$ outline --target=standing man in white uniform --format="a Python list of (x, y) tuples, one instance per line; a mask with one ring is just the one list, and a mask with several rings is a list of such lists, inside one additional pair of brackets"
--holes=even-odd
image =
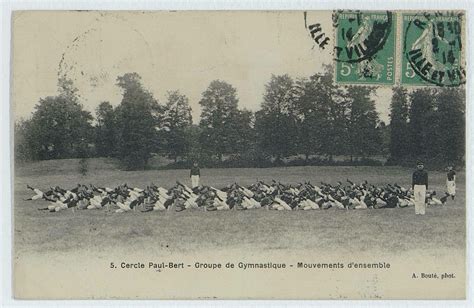
[(454, 171), (452, 166), (448, 166), (447, 181), (447, 192), (451, 197), (453, 201), (455, 197), (456, 186), (455, 182), (456, 178), (456, 172)]
[(194, 162), (192, 167), (191, 168), (190, 172), (191, 184), (192, 188), (194, 189), (194, 188), (199, 186), (200, 173), (200, 169), (197, 162)]
[(417, 163), (417, 167), (412, 176), (412, 188), (414, 193), (415, 209), (415, 215), (424, 215), (426, 207), (426, 191), (428, 188), (428, 173), (424, 170), (424, 166), (423, 162), (419, 161)]

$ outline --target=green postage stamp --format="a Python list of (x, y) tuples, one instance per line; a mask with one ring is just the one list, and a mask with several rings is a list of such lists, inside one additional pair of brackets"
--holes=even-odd
[(466, 82), (466, 70), (463, 64), (462, 20), (463, 14), (459, 12), (446, 12), (403, 13), (403, 50), (401, 63), (402, 67), (401, 84), (410, 85), (427, 85), (450, 86), (458, 86)]
[(395, 15), (391, 12), (361, 11), (348, 12), (344, 11), (334, 13), (333, 18), (336, 34), (335, 54), (336, 66), (336, 81), (341, 83), (382, 84), (393, 85), (395, 80), (395, 54), (396, 24)]
[(352, 11), (335, 11), (333, 15), (333, 25), (335, 33), (334, 56), (336, 75), (336, 82), (348, 84), (398, 85), (413, 86), (459, 86), (465, 83), (467, 76), (463, 48), (463, 24), (464, 12), (456, 11), (414, 11), (410, 12)]

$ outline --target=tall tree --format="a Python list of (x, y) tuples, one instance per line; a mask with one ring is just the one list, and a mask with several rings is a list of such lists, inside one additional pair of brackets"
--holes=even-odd
[(123, 91), (123, 97), (121, 102), (117, 109), (117, 129), (119, 138), (118, 147), (118, 154), (125, 168), (130, 170), (143, 169), (147, 166), (149, 160), (154, 152), (158, 151), (157, 127), (160, 125), (157, 117), (161, 109), (151, 93), (143, 87), (140, 76), (136, 73), (127, 73), (117, 78), (117, 84)]
[(390, 151), (390, 129), (389, 125), (386, 125), (384, 121), (380, 121), (377, 127), (378, 133), (381, 137), (381, 145), (379, 149), (378, 150), (379, 153), (385, 156), (389, 155)]
[(410, 110), (410, 120), (409, 124), (410, 138), (411, 143), (410, 150), (411, 155), (415, 158), (423, 158), (423, 159), (432, 157), (433, 152), (430, 148), (430, 146), (435, 144), (436, 139), (434, 137), (437, 131), (433, 126), (436, 121), (435, 106), (434, 102), (435, 92), (431, 89), (417, 89), (410, 94), (411, 107)]
[(184, 157), (189, 151), (189, 141), (186, 137), (187, 132), (192, 123), (191, 107), (189, 105), (189, 99), (178, 91), (171, 91), (167, 93), (167, 101), (164, 107), (162, 118), (161, 130), (165, 141), (164, 152), (171, 158), (177, 161), (178, 157)]
[(288, 74), (278, 76), (272, 75), (270, 80), (265, 86), (265, 92), (261, 106), (261, 110), (256, 114), (256, 129), (260, 146), (265, 151), (276, 158), (278, 162), (282, 158), (296, 153), (297, 131), (295, 103), (297, 98), (297, 89), (293, 80)]
[(118, 138), (116, 132), (117, 126), (116, 115), (113, 106), (108, 102), (101, 102), (96, 109), (96, 119), (97, 123), (95, 128), (96, 130), (96, 140), (95, 138), (96, 153), (98, 156), (105, 157), (111, 157), (116, 155)]
[(305, 155), (305, 161), (308, 161), (309, 155), (318, 153), (320, 149), (321, 137), (319, 133), (320, 121), (317, 110), (317, 93), (319, 89), (318, 84), (316, 80), (318, 76), (315, 75), (308, 79), (301, 79), (296, 81), (297, 93), (298, 91), (295, 107), (297, 114), (297, 121), (298, 139), (297, 146), (298, 152)]
[(200, 139), (202, 148), (206, 153), (216, 155), (221, 161), (224, 154), (229, 154), (235, 152), (235, 146), (239, 141), (239, 137), (233, 131), (234, 124), (237, 122), (239, 113), (237, 93), (235, 88), (227, 82), (218, 80), (214, 80), (210, 84), (208, 88), (202, 93), (202, 97), (199, 103), (202, 108), (200, 124), (202, 131)]
[(347, 127), (348, 125), (348, 138), (347, 142), (348, 148), (348, 152), (352, 160), (354, 156), (360, 156), (364, 157), (375, 154), (378, 152), (380, 153), (382, 148), (382, 141), (380, 133), (377, 127), (379, 123), (379, 118), (375, 108), (375, 103), (370, 97), (374, 90), (374, 88), (362, 86), (349, 86), (347, 89), (347, 95), (349, 99), (348, 109), (349, 113)]
[(20, 162), (35, 159), (41, 148), (35, 148), (32, 146), (38, 146), (38, 144), (30, 144), (28, 141), (28, 134), (32, 132), (30, 127), (31, 121), (21, 119), (21, 120), (15, 122), (14, 129), (14, 151), (15, 161)]
[(438, 146), (440, 156), (446, 164), (461, 162), (465, 154), (465, 98), (463, 90), (454, 88), (442, 88), (437, 91), (436, 100), (437, 109), (438, 113), (437, 130), (439, 134), (436, 142)]
[(230, 133), (229, 139), (236, 141), (231, 144), (231, 152), (237, 154), (241, 155), (247, 152), (249, 148), (253, 146), (255, 142), (254, 118), (254, 114), (251, 111), (245, 109), (237, 110), (237, 113), (232, 117)]
[(83, 106), (79, 102), (77, 95), (77, 90), (73, 85), (72, 81), (65, 79), (60, 79), (58, 85), (59, 95), (41, 98), (36, 106), (31, 119), (24, 123), (25, 132), (25, 141), (29, 148), (33, 159), (52, 159), (78, 157), (80, 151), (84, 151), (82, 147), (92, 141), (92, 115), (87, 111), (83, 110)]
[(202, 148), (200, 141), (200, 138), (202, 134), (202, 128), (198, 125), (192, 124), (194, 125), (189, 126), (185, 131), (186, 144), (188, 145), (188, 150), (186, 154), (188, 161), (196, 161), (200, 160), (200, 156), (203, 151)]
[(298, 146), (299, 152), (305, 154), (306, 158), (311, 154), (328, 155), (331, 160), (333, 155), (343, 154), (347, 137), (346, 121), (347, 111), (347, 102), (344, 98), (341, 88), (334, 82), (332, 66), (325, 66), (324, 72), (315, 74), (306, 80), (297, 81), (298, 95), (296, 102), (296, 108), (298, 116)]
[(411, 154), (410, 144), (410, 140), (407, 140), (409, 136), (409, 107), (408, 94), (406, 88), (401, 87), (393, 88), (393, 93), (390, 108), (390, 155), (392, 160), (397, 161), (402, 158)]

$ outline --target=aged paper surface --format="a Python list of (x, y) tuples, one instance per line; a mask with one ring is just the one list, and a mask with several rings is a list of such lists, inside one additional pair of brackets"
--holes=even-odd
[[(16, 11), (12, 18), (12, 105), (15, 120), (14, 229), (14, 296), (19, 299), (465, 299), (466, 286), (466, 242), (464, 142), (465, 80), (465, 15), (461, 12), (376, 11), (180, 11), (176, 12), (154, 11)], [(174, 100), (188, 104), (185, 135), (167, 135), (175, 129), (166, 110)], [(230, 92), (223, 101), (240, 115), (230, 128), (212, 121), (221, 90)], [(422, 161), (430, 177), (422, 216), (415, 205), (418, 181), (412, 173)], [(395, 135), (393, 100), (399, 87), (404, 88), (406, 134)], [(103, 134), (107, 120), (96, 111), (101, 102), (109, 102), (118, 118), (107, 136)], [(372, 130), (358, 123), (356, 103), (368, 97), (362, 118), (374, 117)], [(311, 112), (331, 100), (331, 117)], [(158, 135), (148, 138), (145, 123), (153, 118)], [(137, 163), (143, 152), (137, 149), (151, 140), (154, 148)], [(279, 108), (280, 116), (294, 120), (285, 123), (271, 113), (288, 101), (288, 106)], [(126, 145), (124, 136), (138, 127), (143, 128)], [(91, 116), (64, 107), (72, 101)], [(149, 114), (141, 109), (144, 101), (156, 103)], [(456, 175), (453, 181), (445, 167), (454, 167)], [(446, 96), (458, 104), (452, 109), (446, 103)], [(306, 107), (324, 95), (328, 95), (313, 107)], [(198, 171), (199, 187), (191, 190)], [(238, 126), (248, 120), (248, 131)], [(439, 125), (432, 135), (426, 128)], [(397, 153), (396, 138), (403, 147)], [(345, 122), (330, 118), (340, 115)], [(87, 128), (76, 123), (85, 120)]]

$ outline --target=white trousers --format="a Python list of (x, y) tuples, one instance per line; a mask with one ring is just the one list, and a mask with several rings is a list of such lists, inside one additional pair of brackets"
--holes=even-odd
[(191, 178), (191, 184), (192, 188), (194, 188), (198, 186), (199, 186), (199, 175), (192, 175)]
[(414, 192), (415, 210), (415, 214), (419, 214), (424, 215), (425, 213), (426, 206), (425, 202), (426, 196), (426, 186), (424, 185), (414, 185)]
[(452, 196), (456, 195), (455, 194), (456, 188), (455, 181), (447, 181), (447, 193)]

